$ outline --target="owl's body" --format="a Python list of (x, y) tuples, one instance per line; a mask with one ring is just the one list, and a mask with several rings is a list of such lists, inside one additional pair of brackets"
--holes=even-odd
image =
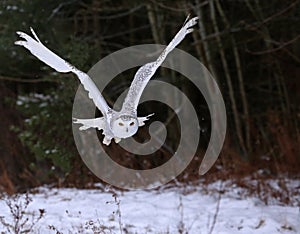
[(15, 42), (16, 45), (22, 46), (29, 50), (32, 54), (45, 63), (59, 72), (65, 73), (70, 72), (76, 74), (84, 88), (88, 92), (88, 96), (92, 99), (96, 106), (102, 113), (104, 117), (89, 119), (78, 119), (74, 118), (74, 123), (83, 124), (79, 129), (84, 130), (91, 128), (96, 128), (103, 131), (102, 133), (104, 136), (103, 143), (109, 145), (113, 138), (117, 144), (122, 139), (133, 136), (137, 132), (139, 127), (143, 126), (148, 119), (152, 114), (145, 117), (137, 117), (137, 108), (140, 98), (145, 87), (151, 78), (170, 52), (183, 40), (185, 36), (193, 31), (191, 27), (196, 24), (198, 17), (195, 17), (189, 20), (186, 20), (183, 26), (173, 39), (160, 55), (156, 61), (146, 64), (140, 68), (137, 71), (122, 106), (121, 111), (118, 112), (109, 107), (104, 98), (91, 78), (85, 73), (79, 70), (64, 60), (44, 46), (32, 29), (31, 30), (34, 38), (22, 32), (17, 32), (18, 35), (25, 40)]
[(90, 128), (96, 128), (99, 130), (103, 130), (103, 135), (105, 136), (103, 140), (103, 144), (109, 145), (113, 138), (117, 144), (121, 139), (124, 139), (134, 135), (138, 130), (139, 126), (140, 127), (146, 124), (144, 123), (151, 115), (144, 117), (139, 117), (139, 118), (135, 115), (131, 115), (125, 114), (121, 112), (117, 112), (112, 110), (106, 118), (104, 117), (89, 119), (78, 119), (74, 118), (74, 123), (82, 124), (82, 126), (78, 129), (82, 130), (86, 130)]

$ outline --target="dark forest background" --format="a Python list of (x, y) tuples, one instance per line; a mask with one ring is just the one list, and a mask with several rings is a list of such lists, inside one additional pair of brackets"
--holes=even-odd
[[(43, 0), (18, 1), (10, 0), (2, 0), (0, 4), (0, 153), (0, 190), (12, 193), (29, 187), (47, 183), (55, 183), (59, 186), (78, 186), (85, 187), (93, 182), (98, 181), (86, 167), (77, 152), (72, 135), (71, 121), (73, 99), (79, 83), (74, 75), (66, 74), (59, 74), (36, 59), (24, 49), (13, 44), (17, 39), (16, 31), (30, 32), (29, 27), (33, 27), (45, 45), (83, 71), (87, 71), (102, 58), (115, 51), (129, 46), (148, 43), (167, 44), (180, 28), (188, 14), (199, 17), (199, 23), (195, 31), (178, 46), (202, 61), (215, 76), (223, 94), (227, 110), (228, 126), (226, 139), (221, 155), (213, 168), (204, 178), (231, 178), (248, 175), (272, 177), (280, 175), (293, 176), (299, 174), (300, 166), (300, 105), (300, 84), (299, 80), (300, 68), (300, 5), (298, 0), (274, 0), (270, 1), (244, 0), (171, 1), (163, 0), (140, 1), (70, 0), (63, 1)], [(179, 180), (191, 180), (199, 178), (198, 169), (210, 136), (209, 111), (200, 93), (195, 92), (194, 87), (183, 78), (176, 82), (177, 74), (166, 69), (159, 69), (155, 76), (174, 83), (187, 94), (197, 108), (202, 129), (201, 144), (197, 154), (189, 167), (179, 176)], [(176, 133), (177, 121), (168, 121), (170, 137), (164, 148), (155, 153), (155, 157), (141, 159), (137, 156), (126, 153), (114, 143), (109, 149), (112, 158), (125, 165), (136, 168), (149, 168), (164, 162), (171, 156), (167, 147), (176, 147), (180, 134)], [(104, 96), (112, 102), (129, 86), (135, 71), (134, 69), (122, 74), (125, 78), (105, 89)], [(156, 103), (147, 103), (150, 109), (161, 107)], [(158, 118), (166, 112), (158, 113)]]

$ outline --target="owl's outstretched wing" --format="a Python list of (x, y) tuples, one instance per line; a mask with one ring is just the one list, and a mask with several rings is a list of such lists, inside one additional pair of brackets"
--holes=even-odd
[(30, 36), (23, 32), (18, 32), (16, 33), (25, 40), (16, 41), (15, 44), (22, 46), (29, 50), (33, 55), (43, 62), (57, 71), (63, 73), (71, 72), (76, 74), (84, 88), (88, 93), (89, 98), (91, 98), (98, 109), (102, 112), (103, 116), (107, 116), (107, 114), (110, 108), (101, 93), (96, 86), (92, 79), (85, 73), (79, 70), (63, 59), (61, 58), (50, 50), (44, 45), (42, 43), (39, 39), (35, 33), (32, 28), (30, 28), (34, 38)]
[(198, 17), (195, 17), (189, 20), (187, 19), (184, 24), (180, 30), (160, 55), (156, 61), (146, 64), (140, 68), (138, 70), (135, 75), (124, 102), (121, 111), (125, 112), (129, 112), (136, 111), (139, 101), (143, 91), (147, 84), (158, 68), (163, 62), (167, 56), (185, 37), (185, 36), (193, 31), (193, 28), (190, 28), (197, 23)]

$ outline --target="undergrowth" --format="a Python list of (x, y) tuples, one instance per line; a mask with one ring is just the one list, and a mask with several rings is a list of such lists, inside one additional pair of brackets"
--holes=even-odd
[(4, 200), (7, 207), (9, 209), (10, 217), (5, 217), (2, 215), (0, 215), (0, 222), (5, 229), (6, 229), (6, 233), (12, 233), (16, 234), (27, 233), (33, 233), (34, 227), (43, 217), (45, 213), (45, 209), (39, 209), (38, 212), (33, 211), (29, 211), (28, 207), (32, 200), (32, 199), (27, 192), (25, 195), (20, 194), (16, 194), (11, 196), (4, 194), (0, 198)]

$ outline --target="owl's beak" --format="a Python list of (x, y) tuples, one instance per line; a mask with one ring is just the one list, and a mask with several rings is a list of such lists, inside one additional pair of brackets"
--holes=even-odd
[(126, 129), (126, 132), (128, 132), (128, 126)]

